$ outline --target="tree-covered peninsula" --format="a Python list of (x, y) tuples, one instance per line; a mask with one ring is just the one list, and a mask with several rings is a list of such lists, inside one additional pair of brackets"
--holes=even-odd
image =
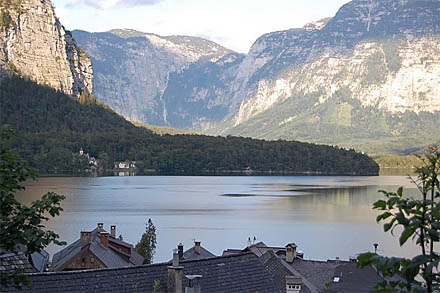
[(111, 167), (115, 161), (129, 160), (135, 161), (140, 173), (151, 172), (158, 174), (226, 174), (237, 171), (282, 174), (315, 174), (370, 175), (378, 174), (379, 167), (370, 157), (352, 150), (346, 150), (336, 147), (312, 144), (293, 141), (268, 141), (237, 137), (216, 137), (197, 135), (157, 135), (142, 127), (135, 126), (89, 95), (82, 95), (77, 101), (58, 91), (18, 77), (10, 77), (2, 80), (0, 86), (0, 125), (7, 125), (19, 131), (20, 135), (10, 142), (13, 148), (41, 173), (69, 173), (81, 171), (81, 167), (76, 159), (78, 151), (82, 148), (91, 155), (101, 160), (102, 164)]

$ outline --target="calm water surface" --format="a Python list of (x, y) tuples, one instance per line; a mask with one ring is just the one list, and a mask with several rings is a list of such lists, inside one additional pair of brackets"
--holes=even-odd
[[(39, 198), (47, 191), (53, 191), (66, 196), (63, 206), (65, 212), (47, 225), (69, 244), (78, 239), (81, 230), (93, 230), (98, 222), (103, 222), (108, 231), (111, 224), (117, 225), (117, 235), (122, 234), (125, 241), (135, 244), (143, 233), (147, 219), (151, 217), (157, 229), (157, 249), (154, 262), (169, 261), (174, 247), (181, 241), (186, 249), (192, 246), (194, 239), (201, 240), (203, 246), (219, 256), (226, 248), (244, 248), (249, 236), (272, 246), (281, 246), (294, 241), (309, 259), (326, 259), (340, 257), (346, 260), (350, 256), (373, 249), (373, 243), (379, 243), (379, 252), (388, 255), (411, 256), (417, 251), (412, 243), (401, 248), (398, 244), (398, 238), (384, 233), (381, 226), (374, 221), (378, 213), (371, 209), (373, 203), (382, 196), (377, 191), (381, 189), (394, 190), (399, 186), (406, 186), (408, 193), (417, 193), (406, 177), (383, 176), (379, 177), (314, 177), (170, 177), (152, 176), (147, 177), (54, 178), (41, 178), (36, 182), (29, 182), (25, 191), (18, 194), (18, 198), (25, 204)], [(52, 254), (61, 248), (52, 246), (47, 250)]]

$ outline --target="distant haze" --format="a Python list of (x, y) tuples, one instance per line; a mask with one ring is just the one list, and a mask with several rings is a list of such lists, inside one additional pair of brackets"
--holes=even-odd
[(92, 32), (105, 31), (117, 28), (128, 28), (163, 35), (186, 35), (202, 37), (216, 42), (228, 48), (246, 54), (254, 41), (263, 34), (275, 31), (301, 27), (310, 22), (334, 15), (341, 6), (350, 1), (344, 0), (271, 0), (226, 0), (222, 1), (204, 0), (53, 0), (57, 15), (68, 30), (80, 29)]

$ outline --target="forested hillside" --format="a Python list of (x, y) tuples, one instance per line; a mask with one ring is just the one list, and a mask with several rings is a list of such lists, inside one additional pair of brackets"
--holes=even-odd
[(141, 172), (145, 170), (153, 170), (160, 174), (205, 174), (247, 170), (298, 173), (314, 172), (328, 174), (378, 174), (378, 166), (371, 158), (362, 154), (333, 147), (296, 142), (278, 141), (267, 141), (233, 137), (214, 137), (194, 135), (156, 135), (142, 127), (136, 127), (94, 99), (83, 99), (82, 104), (57, 91), (17, 77), (3, 79), (0, 85), (0, 122), (3, 126), (7, 124), (20, 131), (20, 135), (11, 142), (12, 146), (37, 169), (42, 173), (77, 172), (79, 167), (75, 159), (75, 155), (81, 147), (91, 155), (100, 159), (109, 166), (116, 160), (136, 160)]

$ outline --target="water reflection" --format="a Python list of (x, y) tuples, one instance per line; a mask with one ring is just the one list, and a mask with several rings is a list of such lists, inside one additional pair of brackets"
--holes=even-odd
[[(371, 249), (374, 242), (380, 243), (379, 249), (387, 254), (411, 256), (415, 251), (414, 245), (399, 248), (397, 239), (382, 232), (381, 226), (375, 223), (377, 212), (371, 209), (373, 202), (380, 198), (379, 189), (395, 190), (399, 186), (411, 187), (409, 180), (404, 177), (202, 177), (171, 177), (152, 176), (148, 177), (56, 178), (43, 178), (36, 182), (28, 182), (26, 191), (18, 194), (19, 200), (28, 204), (48, 191), (54, 191), (67, 196), (62, 205), (64, 210), (61, 216), (50, 222), (48, 227), (59, 233), (62, 239), (70, 243), (78, 238), (81, 230), (93, 229), (97, 222), (104, 222), (107, 229), (110, 224), (117, 224), (117, 235), (122, 234), (127, 242), (136, 243), (144, 229), (146, 220), (151, 217), (158, 230), (158, 246), (155, 261), (169, 260), (172, 249), (178, 242), (183, 242), (186, 247), (191, 246), (194, 238), (202, 241), (202, 245), (216, 254), (221, 254), (223, 249), (245, 247), (248, 236), (254, 236), (270, 245), (282, 245), (295, 241), (305, 253), (307, 258), (324, 259), (338, 256), (344, 258)], [(48, 251), (52, 254), (60, 248), (50, 247)]]

